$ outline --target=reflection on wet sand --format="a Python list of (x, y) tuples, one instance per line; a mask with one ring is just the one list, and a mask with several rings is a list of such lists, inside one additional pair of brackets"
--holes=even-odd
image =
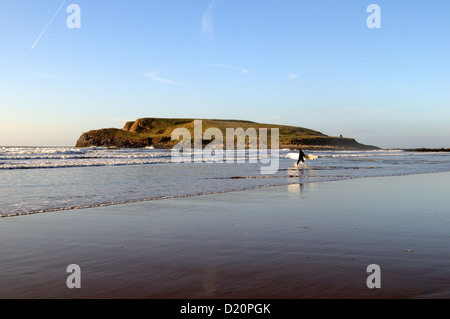
[[(249, 191), (156, 201), (6, 219), (0, 224), (0, 268), (6, 270), (0, 273), (0, 297), (5, 298), (391, 298), (450, 297), (450, 255), (447, 248), (449, 229), (448, 208), (450, 204), (447, 194), (449, 173), (361, 179), (322, 183), (294, 183), (290, 185)], [(67, 264), (80, 264), (82, 276), (82, 289), (73, 290), (65, 287)], [(371, 264), (379, 264), (382, 274), (381, 289), (368, 289), (366, 268)]]

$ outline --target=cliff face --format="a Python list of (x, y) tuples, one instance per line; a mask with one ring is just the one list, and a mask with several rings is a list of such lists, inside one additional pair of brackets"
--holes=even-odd
[[(189, 130), (193, 140), (194, 119), (143, 118), (135, 121), (127, 122), (122, 129), (113, 128), (94, 130), (82, 134), (76, 144), (76, 147), (88, 147), (93, 146), (104, 147), (137, 148), (152, 146), (156, 148), (163, 148), (170, 149), (180, 141), (171, 140), (172, 131), (177, 128), (185, 128)], [(300, 127), (278, 125), (262, 124), (247, 121), (229, 120), (202, 120), (203, 133), (209, 127), (219, 128), (222, 132), (225, 140), (226, 132), (226, 128), (242, 128), (245, 130), (249, 128), (267, 128), (270, 134), (270, 128), (279, 128), (279, 148), (327, 149), (367, 150), (378, 149), (378, 147), (361, 144), (352, 138), (332, 137), (313, 130)], [(211, 141), (204, 141), (205, 145)], [(270, 146), (270, 137), (267, 138)]]
[(150, 138), (145, 139), (130, 135), (128, 136), (121, 134), (120, 129), (101, 129), (99, 130), (92, 130), (81, 135), (76, 144), (76, 147), (83, 147), (96, 146), (111, 147), (113, 146), (123, 148), (139, 148), (153, 145)]
[(104, 147), (133, 148), (140, 148), (152, 146), (156, 148), (172, 148), (178, 141), (171, 141), (170, 137), (163, 136), (155, 137), (147, 136), (114, 128), (108, 129), (92, 130), (81, 135), (76, 144), (76, 147), (89, 147), (93, 146)]

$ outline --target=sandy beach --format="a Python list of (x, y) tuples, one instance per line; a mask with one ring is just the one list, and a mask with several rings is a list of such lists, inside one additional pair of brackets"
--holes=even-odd
[[(152, 201), (113, 206), (4, 218), (0, 219), (0, 298), (301, 298), (450, 298), (450, 254), (447, 247), (450, 238), (448, 182), (450, 173), (438, 173), (394, 177), (368, 178), (318, 183), (297, 184), (228, 193)], [(81, 289), (69, 289), (66, 285), (66, 266), (77, 263), (81, 269)], [(366, 269), (372, 263), (381, 267), (381, 289), (369, 289), (366, 284), (367, 274)]]

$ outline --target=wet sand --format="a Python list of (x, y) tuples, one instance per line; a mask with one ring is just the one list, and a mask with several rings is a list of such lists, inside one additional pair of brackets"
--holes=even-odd
[[(450, 173), (440, 173), (394, 177), (370, 178), (309, 184), (300, 184), (221, 194), (162, 200), (88, 209), (41, 214), (0, 219), (0, 298), (289, 298), (450, 298), (450, 225), (448, 186)], [(81, 289), (67, 289), (66, 266), (77, 263), (81, 268)], [(366, 269), (369, 264), (378, 264), (381, 269), (381, 289), (369, 289), (366, 284), (367, 274)]]

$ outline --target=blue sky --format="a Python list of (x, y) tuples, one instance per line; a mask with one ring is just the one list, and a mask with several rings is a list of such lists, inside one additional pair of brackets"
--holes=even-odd
[[(8, 1), (0, 0), (0, 145), (56, 145), (73, 146), (82, 132), (103, 127), (122, 127), (126, 121), (142, 117), (168, 117), (242, 119), (268, 123), (302, 126), (327, 134), (354, 137), (360, 142), (388, 148), (399, 147), (450, 147), (450, 5), (450, 1), (276, 0), (190, 0), (147, 1), (27, 0)], [(374, 3), (381, 7), (381, 29), (367, 28), (367, 6)], [(74, 3), (80, 6), (81, 28), (68, 29), (66, 22), (71, 13), (66, 12), (67, 5)]]

